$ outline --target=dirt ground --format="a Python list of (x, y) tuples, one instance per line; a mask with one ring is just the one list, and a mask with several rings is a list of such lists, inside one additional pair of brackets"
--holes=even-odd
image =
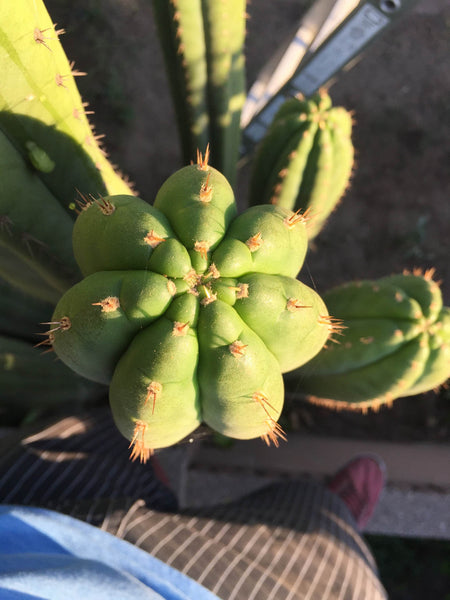
[[(449, 133), (450, 115), (450, 7), (445, 0), (423, 0), (384, 35), (369, 46), (360, 62), (338, 80), (330, 90), (334, 104), (354, 110), (357, 123), (353, 137), (357, 152), (357, 162), (350, 190), (309, 253), (303, 279), (321, 292), (338, 283), (358, 278), (374, 278), (407, 269), (436, 267), (436, 278), (441, 280), (445, 303), (450, 304), (450, 137)], [(174, 117), (152, 14), (151, 2), (147, 0), (80, 0), (75, 4), (65, 0), (48, 0), (47, 6), (54, 21), (68, 32), (61, 39), (68, 55), (87, 76), (79, 79), (80, 91), (96, 112), (93, 118), (98, 132), (106, 134), (106, 147), (115, 163), (133, 180), (142, 197), (151, 202), (163, 180), (181, 164)], [(306, 405), (287, 407), (286, 426), (328, 434), (398, 439), (448, 441), (450, 437), (450, 392), (397, 400), (393, 408), (364, 416), (330, 411)], [(294, 0), (254, 0), (249, 6), (247, 71), (249, 83), (303, 14), (309, 2)], [(238, 193), (241, 203), (245, 198), (246, 176), (243, 172)]]

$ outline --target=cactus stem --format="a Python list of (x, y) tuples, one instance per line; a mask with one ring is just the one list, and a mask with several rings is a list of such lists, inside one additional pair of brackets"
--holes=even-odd
[(262, 246), (263, 242), (262, 235), (260, 231), (253, 236), (248, 239), (245, 243), (251, 252), (255, 252), (256, 251)]
[(208, 169), (208, 164), (210, 156), (210, 147), (208, 143), (205, 153), (204, 158), (201, 152), (197, 149), (197, 161), (198, 169), (201, 170), (207, 171)]
[(132, 448), (132, 451), (130, 455), (130, 459), (133, 463), (138, 457), (141, 464), (147, 462), (150, 457), (153, 453), (153, 450), (145, 446), (145, 443), (143, 439), (147, 425), (142, 421), (136, 421), (133, 437), (128, 448)]
[(367, 336), (369, 337), (361, 337), (359, 341), (363, 344), (367, 345), (373, 342), (374, 340), (375, 339), (371, 336)]
[(104, 299), (98, 302), (92, 303), (92, 306), (102, 306), (102, 312), (108, 313), (109, 312), (113, 312), (117, 310), (120, 306), (120, 301), (118, 297), (109, 296)]
[(229, 345), (229, 349), (232, 355), (236, 357), (237, 358), (239, 358), (245, 355), (246, 351), (247, 345), (243, 344), (240, 340), (236, 340), (231, 344)]
[(269, 447), (273, 443), (275, 447), (279, 447), (279, 439), (287, 441), (285, 433), (281, 427), (277, 422), (270, 418), (265, 421), (268, 429), (266, 433), (261, 436), (261, 438)]
[(166, 241), (166, 238), (161, 237), (157, 234), (156, 234), (154, 230), (150, 230), (147, 234), (143, 239), (145, 243), (149, 245), (153, 248), (157, 247), (159, 244)]

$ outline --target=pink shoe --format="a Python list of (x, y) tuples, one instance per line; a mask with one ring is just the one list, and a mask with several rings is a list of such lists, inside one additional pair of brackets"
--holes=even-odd
[(339, 496), (347, 506), (354, 518), (360, 531), (364, 528), (370, 519), (373, 513), (385, 483), (386, 467), (384, 461), (376, 455), (360, 455), (352, 459), (334, 475), (326, 487)]

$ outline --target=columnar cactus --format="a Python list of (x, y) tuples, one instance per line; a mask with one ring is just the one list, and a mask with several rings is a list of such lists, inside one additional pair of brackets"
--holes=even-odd
[(215, 0), (153, 0), (154, 11), (175, 107), (185, 163), (195, 159), (196, 149), (205, 147), (210, 142), (213, 150), (210, 162), (233, 183), (235, 178), (240, 139), (240, 115), (245, 99), (245, 61), (243, 52), (245, 37), (245, 0), (228, 0), (222, 3)]
[(292, 373), (299, 389), (310, 396), (310, 401), (334, 408), (364, 410), (390, 404), (395, 398), (418, 394), (433, 389), (444, 383), (450, 376), (450, 308), (444, 307), (439, 286), (433, 279), (433, 269), (423, 273), (419, 271), (386, 277), (375, 281), (361, 281), (342, 285), (324, 294), (324, 298), (330, 311), (342, 320), (344, 325), (336, 344), (330, 343), (308, 364)]
[(41, 0), (18, 0), (14, 2), (2, 2), (0, 8), (0, 62), (2, 77), (0, 104), (0, 170), (1, 178), (0, 201), (0, 275), (10, 283), (43, 300), (54, 302), (80, 276), (71, 251), (70, 239), (75, 215), (73, 204), (77, 189), (85, 194), (132, 193), (131, 189), (113, 169), (100, 145), (100, 136), (95, 135), (88, 121), (88, 113), (78, 91), (74, 77), (82, 74), (69, 64), (58, 38), (64, 31), (56, 29)]
[(315, 237), (322, 228), (326, 220), (341, 198), (348, 185), (353, 165), (354, 151), (351, 140), (352, 120), (350, 113), (341, 107), (332, 107), (330, 98), (326, 91), (322, 91), (309, 100), (297, 97), (287, 100), (280, 108), (258, 149), (253, 165), (249, 194), (251, 204), (270, 203), (294, 210), (310, 210), (312, 218), (308, 228), (309, 238)]
[(98, 398), (106, 389), (102, 386), (88, 381), (80, 377), (60, 361), (55, 361), (55, 355), (38, 352), (29, 344), (25, 341), (8, 336), (0, 335), (0, 377), (2, 385), (0, 416), (2, 423), (5, 413), (9, 416), (13, 413), (20, 417), (30, 411), (35, 414), (40, 410), (57, 407), (70, 402), (72, 407), (81, 406), (82, 402), (88, 399)]
[(132, 457), (146, 461), (151, 449), (172, 445), (190, 433), (203, 421), (215, 430), (230, 437), (246, 439), (260, 436), (268, 443), (285, 436), (277, 422), (284, 402), (283, 373), (304, 364), (319, 351), (335, 326), (318, 294), (295, 279), (304, 260), (308, 240), (302, 215), (277, 206), (254, 206), (237, 217), (233, 192), (227, 180), (200, 155), (197, 164), (185, 167), (170, 177), (161, 187), (152, 206), (135, 197), (119, 195), (86, 201), (75, 224), (73, 238), (74, 254), (85, 278), (63, 296), (55, 310), (49, 335), (57, 355), (77, 372), (96, 381), (110, 384), (110, 403), (117, 426), (133, 447)]

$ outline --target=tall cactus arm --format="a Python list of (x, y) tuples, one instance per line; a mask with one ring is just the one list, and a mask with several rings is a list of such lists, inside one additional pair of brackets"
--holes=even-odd
[(24, 417), (29, 410), (42, 409), (61, 406), (65, 403), (71, 402), (71, 406), (82, 403), (96, 397), (105, 392), (104, 386), (87, 381), (74, 373), (60, 361), (55, 361), (54, 355), (39, 352), (26, 342), (7, 336), (0, 335), (0, 378), (2, 382), (2, 404), (0, 408), (0, 421), (13, 416)]
[(154, 12), (165, 60), (177, 117), (185, 162), (194, 161), (197, 148), (203, 151), (209, 141), (212, 149), (211, 163), (233, 184), (235, 178), (240, 138), (240, 116), (245, 97), (245, 64), (243, 51), (245, 36), (245, 0), (153, 0)]
[(209, 142), (209, 117), (207, 103), (207, 68), (201, 0), (153, 0), (154, 13), (168, 74), (181, 141), (183, 158), (185, 163), (195, 160), (197, 148), (204, 150)]
[(71, 248), (71, 237), (73, 222), (71, 218), (33, 169), (27, 167), (18, 151), (0, 130), (0, 168), (1, 176), (0, 199), (0, 275), (11, 284), (43, 300), (55, 302), (66, 289), (80, 276)]
[(203, 4), (208, 67), (208, 86), (211, 126), (212, 164), (226, 176), (230, 183), (234, 184), (240, 139), (240, 117), (245, 98), (245, 63), (243, 51), (245, 39), (246, 16), (245, 12), (246, 4), (245, 0), (203, 0)]
[[(75, 190), (79, 189), (84, 193), (132, 193), (128, 185), (114, 171), (89, 124), (86, 111), (75, 82), (75, 77), (81, 74), (69, 62), (59, 41), (59, 34), (41, 0), (17, 0), (13, 2), (2, 2), (0, 6), (0, 68), (2, 75), (2, 83), (0, 93), (0, 128), (22, 156), (27, 167), (35, 170), (42, 181), (67, 210), (73, 201)], [(0, 156), (0, 171), (4, 169)]]

